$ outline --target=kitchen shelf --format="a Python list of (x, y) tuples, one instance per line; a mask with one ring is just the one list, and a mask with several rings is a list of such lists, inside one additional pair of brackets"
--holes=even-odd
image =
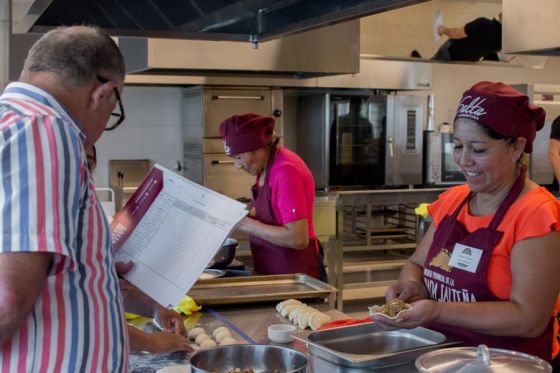
[(397, 190), (344, 191), (337, 193), (336, 208), (336, 236), (329, 241), (328, 248), (329, 282), (339, 289), (335, 306), (342, 311), (344, 301), (379, 298), (383, 298), (387, 289), (398, 281), (400, 271), (416, 247), (421, 233), (420, 226), (423, 225), (413, 210), (421, 203), (432, 202), (444, 189), (406, 189)]
[(385, 294), (389, 287), (397, 283), (397, 280), (389, 280), (387, 281), (383, 281), (367, 283), (355, 284), (346, 284), (343, 295), (343, 301), (349, 301), (365, 299), (384, 298)]

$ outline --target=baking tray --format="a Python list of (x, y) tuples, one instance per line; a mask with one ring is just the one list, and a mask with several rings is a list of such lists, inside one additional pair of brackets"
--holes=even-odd
[(293, 337), (307, 344), (309, 352), (313, 355), (337, 365), (355, 368), (379, 368), (393, 366), (412, 362), (419, 356), (428, 351), (456, 345), (462, 342), (459, 340), (435, 331), (421, 327), (412, 329), (384, 330), (376, 323), (363, 323), (365, 324), (354, 325), (306, 333), (300, 333), (292, 334)]
[(325, 298), (337, 291), (334, 287), (305, 274), (287, 274), (285, 275), (272, 275), (248, 276), (229, 278), (220, 278), (204, 280), (198, 280), (193, 287), (189, 290), (188, 295), (194, 299), (199, 305), (223, 305), (274, 301), (278, 301), (292, 298), (296, 299)]

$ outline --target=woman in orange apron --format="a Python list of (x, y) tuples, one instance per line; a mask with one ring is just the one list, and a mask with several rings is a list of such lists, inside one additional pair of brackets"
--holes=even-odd
[(558, 270), (560, 266), (560, 203), (549, 192), (526, 177), (526, 168), (521, 161), (523, 153), (531, 153), (536, 131), (544, 127), (544, 109), (531, 105), (527, 96), (502, 83), (480, 82), (464, 93), (455, 117), (454, 140), (454, 159), (465, 175), (467, 184), (451, 188), (442, 194), (428, 209), (434, 223), (402, 270), (399, 283), (388, 290), (386, 297), (390, 299), (397, 297), (412, 304), (411, 310), (403, 313), (394, 321), (376, 317), (376, 321), (392, 327), (409, 328), (421, 325), (459, 337), (467, 345), (475, 346), (482, 343), (494, 348), (504, 348), (527, 353), (552, 361), (558, 354), (558, 323), (555, 317), (560, 308)]
[(237, 229), (249, 235), (255, 271), (261, 274), (305, 273), (314, 277), (325, 280), (325, 275), (320, 246), (315, 234), (313, 224), (313, 207), (315, 195), (315, 188), (313, 176), (303, 161), (298, 155), (278, 144), (278, 139), (273, 134), (275, 119), (251, 113), (229, 117), (220, 124), (220, 131), (226, 154), (233, 158), (237, 167), (256, 177), (256, 181), (252, 189), (252, 199), (249, 216), (245, 218), (237, 225)]

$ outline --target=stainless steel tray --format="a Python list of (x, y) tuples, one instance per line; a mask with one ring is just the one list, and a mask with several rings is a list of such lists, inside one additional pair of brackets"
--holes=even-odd
[(293, 337), (306, 343), (311, 354), (325, 360), (338, 365), (356, 368), (378, 368), (404, 364), (414, 361), (417, 357), (430, 350), (457, 345), (460, 341), (435, 331), (420, 327), (412, 329), (403, 329), (391, 331), (384, 330), (378, 325), (374, 323), (361, 324), (307, 333), (300, 333), (292, 334)]
[(334, 287), (305, 274), (288, 274), (284, 275), (247, 276), (230, 278), (220, 278), (197, 281), (188, 293), (199, 305), (223, 305), (262, 302), (281, 300), (292, 298), (297, 299), (324, 298), (337, 291)]

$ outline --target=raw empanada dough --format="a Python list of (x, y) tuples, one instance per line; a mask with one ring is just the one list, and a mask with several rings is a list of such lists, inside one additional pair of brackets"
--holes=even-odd
[(194, 340), (197, 336), (201, 334), (205, 334), (205, 332), (203, 328), (199, 327), (195, 327), (188, 332), (188, 338), (192, 340)]

